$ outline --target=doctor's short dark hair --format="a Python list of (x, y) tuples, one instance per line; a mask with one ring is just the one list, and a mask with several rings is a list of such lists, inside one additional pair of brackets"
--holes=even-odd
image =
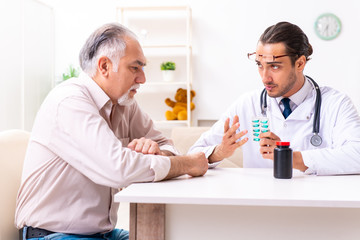
[(267, 44), (284, 43), (286, 50), (286, 54), (294, 56), (290, 56), (292, 64), (294, 65), (296, 61), (300, 56), (304, 55), (307, 61), (311, 60), (310, 59), (310, 55), (314, 52), (313, 51), (312, 47), (307, 37), (303, 31), (297, 25), (287, 22), (280, 22), (267, 28), (261, 36), (259, 40), (262, 44)]

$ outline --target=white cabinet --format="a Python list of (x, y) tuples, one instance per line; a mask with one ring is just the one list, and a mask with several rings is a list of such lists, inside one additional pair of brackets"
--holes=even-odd
[[(188, 126), (192, 126), (192, 115), (190, 109), (190, 98), (188, 97), (187, 102), (188, 108), (187, 110), (188, 114), (187, 120), (183, 121), (176, 120), (172, 121), (167, 121), (165, 117), (165, 112), (172, 109), (165, 104), (165, 100), (168, 96), (171, 100), (175, 101), (174, 96), (178, 88), (182, 88), (187, 89), (187, 96), (189, 96), (192, 88), (192, 65), (191, 60), (192, 56), (191, 35), (191, 9), (187, 6), (180, 6), (176, 7), (119, 7), (117, 10), (119, 22), (126, 26), (136, 34), (144, 52), (147, 62), (145, 69), (147, 82), (141, 86), (136, 98), (141, 108), (150, 115), (156, 125), (162, 127), (179, 125)], [(170, 82), (164, 81), (160, 67), (161, 63), (167, 61), (176, 62), (176, 68), (174, 81)]]

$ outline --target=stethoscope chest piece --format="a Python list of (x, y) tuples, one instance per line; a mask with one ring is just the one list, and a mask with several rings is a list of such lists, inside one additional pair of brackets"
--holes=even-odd
[(313, 146), (317, 147), (321, 145), (322, 143), (322, 139), (317, 133), (313, 133), (315, 134), (311, 137), (310, 141)]

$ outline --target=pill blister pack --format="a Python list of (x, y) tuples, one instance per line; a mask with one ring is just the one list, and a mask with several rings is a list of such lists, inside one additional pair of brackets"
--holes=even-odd
[(254, 117), (252, 120), (252, 131), (253, 141), (260, 141), (260, 139), (259, 135), (262, 133), (270, 131), (269, 126), (269, 119), (266, 117)]

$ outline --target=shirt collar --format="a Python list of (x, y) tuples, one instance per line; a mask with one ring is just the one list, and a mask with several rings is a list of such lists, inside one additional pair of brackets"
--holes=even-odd
[[(297, 106), (299, 106), (305, 99), (309, 93), (312, 89), (312, 85), (306, 77), (305, 79), (304, 84), (301, 89), (291, 96), (289, 98), (293, 104), (294, 103)], [(277, 103), (280, 104), (280, 102), (283, 98), (284, 97), (279, 97), (277, 98), (276, 99)]]
[(89, 92), (96, 105), (99, 110), (103, 108), (104, 106), (110, 102), (111, 104), (111, 101), (109, 97), (93, 79), (86, 74), (87, 73), (82, 72), (81, 74), (80, 72), (79, 78), (84, 84)]

